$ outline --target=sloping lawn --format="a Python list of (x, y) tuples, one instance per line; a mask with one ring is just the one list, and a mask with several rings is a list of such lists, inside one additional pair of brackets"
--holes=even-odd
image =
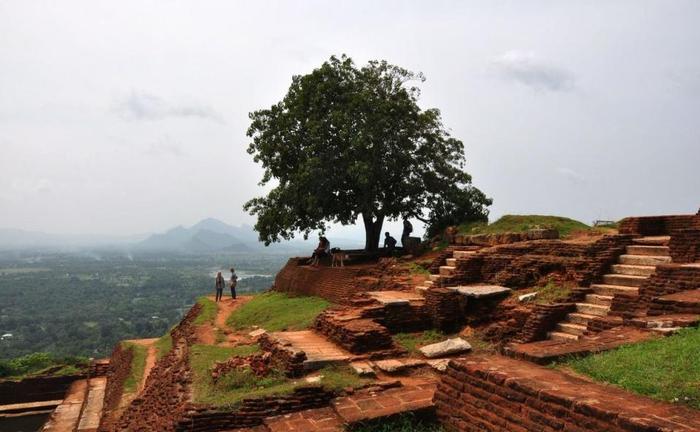
[(202, 309), (197, 317), (194, 322), (195, 325), (201, 325), (207, 323), (212, 323), (216, 317), (218, 310), (217, 304), (213, 301), (206, 297), (200, 297), (197, 301), (198, 304), (202, 305)]
[(569, 361), (565, 364), (578, 372), (589, 376), (597, 380), (617, 385), (628, 390), (660, 400), (682, 403), (700, 410), (700, 329), (685, 329), (675, 335), (661, 339), (624, 346), (612, 351)]
[(256, 326), (261, 327), (268, 331), (301, 330), (309, 328), (316, 316), (331, 304), (327, 301), (318, 297), (291, 297), (282, 293), (268, 292), (256, 296), (231, 314), (227, 320), (227, 325), (237, 330), (247, 329)]
[(579, 221), (564, 217), (557, 216), (537, 215), (506, 215), (491, 224), (479, 223), (464, 224), (459, 227), (460, 232), (468, 234), (483, 234), (513, 232), (522, 232), (537, 228), (553, 228), (558, 230), (561, 237), (565, 237), (573, 231), (590, 229), (591, 227)]
[(125, 348), (129, 348), (133, 349), (133, 356), (130, 368), (130, 371), (124, 383), (124, 393), (132, 393), (136, 391), (143, 377), (146, 365), (146, 360), (148, 348), (142, 345), (133, 343), (123, 342)]

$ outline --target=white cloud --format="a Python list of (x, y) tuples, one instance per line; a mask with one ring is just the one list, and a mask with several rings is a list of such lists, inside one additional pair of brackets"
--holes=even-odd
[(553, 65), (546, 61), (537, 57), (533, 52), (515, 51), (510, 51), (493, 60), (493, 64), (498, 74), (505, 79), (515, 81), (537, 90), (554, 91), (566, 91), (571, 90), (574, 86), (574, 77), (572, 73), (560, 67)]
[(169, 135), (165, 135), (159, 139), (155, 142), (151, 143), (148, 148), (143, 153), (150, 156), (172, 156), (181, 157), (185, 156), (185, 152), (182, 149), (181, 145), (169, 136)]
[(225, 123), (220, 114), (210, 107), (196, 104), (177, 104), (171, 103), (157, 96), (143, 92), (132, 91), (130, 95), (122, 99), (116, 104), (115, 109), (119, 116), (126, 120), (157, 120), (169, 117), (196, 118), (211, 120), (220, 123)]
[(572, 169), (565, 167), (560, 167), (555, 170), (558, 174), (559, 174), (571, 180), (578, 182), (582, 182), (586, 180), (584, 176), (581, 174), (577, 172)]

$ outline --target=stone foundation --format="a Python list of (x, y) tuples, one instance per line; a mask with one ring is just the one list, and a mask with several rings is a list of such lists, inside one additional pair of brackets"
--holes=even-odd
[(615, 387), (597, 384), (554, 370), (498, 356), (474, 357), (463, 360), (452, 360), (438, 387), (434, 398), (438, 417), (447, 431), (503, 431), (516, 432), (539, 431), (574, 431), (578, 432), (619, 431), (667, 431), (688, 432), (700, 430), (700, 412), (686, 407), (659, 402), (629, 393)]

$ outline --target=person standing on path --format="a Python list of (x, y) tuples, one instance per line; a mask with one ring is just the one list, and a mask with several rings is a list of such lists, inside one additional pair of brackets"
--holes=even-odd
[(232, 299), (235, 300), (236, 298), (236, 290), (237, 280), (238, 278), (233, 267), (232, 266), (230, 270), (231, 272), (231, 276), (229, 282), (229, 287), (230, 285)]
[(215, 281), (215, 285), (216, 293), (215, 301), (217, 302), (222, 299), (223, 287), (224, 289), (225, 282), (221, 272), (220, 270), (217, 274)]

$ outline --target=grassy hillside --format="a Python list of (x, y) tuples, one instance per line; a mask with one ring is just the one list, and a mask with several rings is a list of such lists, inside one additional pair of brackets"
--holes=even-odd
[(459, 226), (459, 232), (470, 234), (483, 234), (513, 232), (523, 232), (530, 229), (541, 228), (552, 228), (557, 229), (562, 237), (566, 236), (574, 231), (581, 230), (587, 230), (591, 228), (584, 223), (569, 218), (557, 216), (535, 215), (505, 215), (491, 224), (478, 223), (466, 224)]
[(321, 298), (308, 296), (292, 297), (282, 293), (268, 292), (257, 296), (243, 305), (227, 319), (227, 325), (237, 330), (241, 330), (258, 326), (270, 331), (283, 331), (302, 330), (310, 327), (317, 315), (330, 306), (329, 302)]

